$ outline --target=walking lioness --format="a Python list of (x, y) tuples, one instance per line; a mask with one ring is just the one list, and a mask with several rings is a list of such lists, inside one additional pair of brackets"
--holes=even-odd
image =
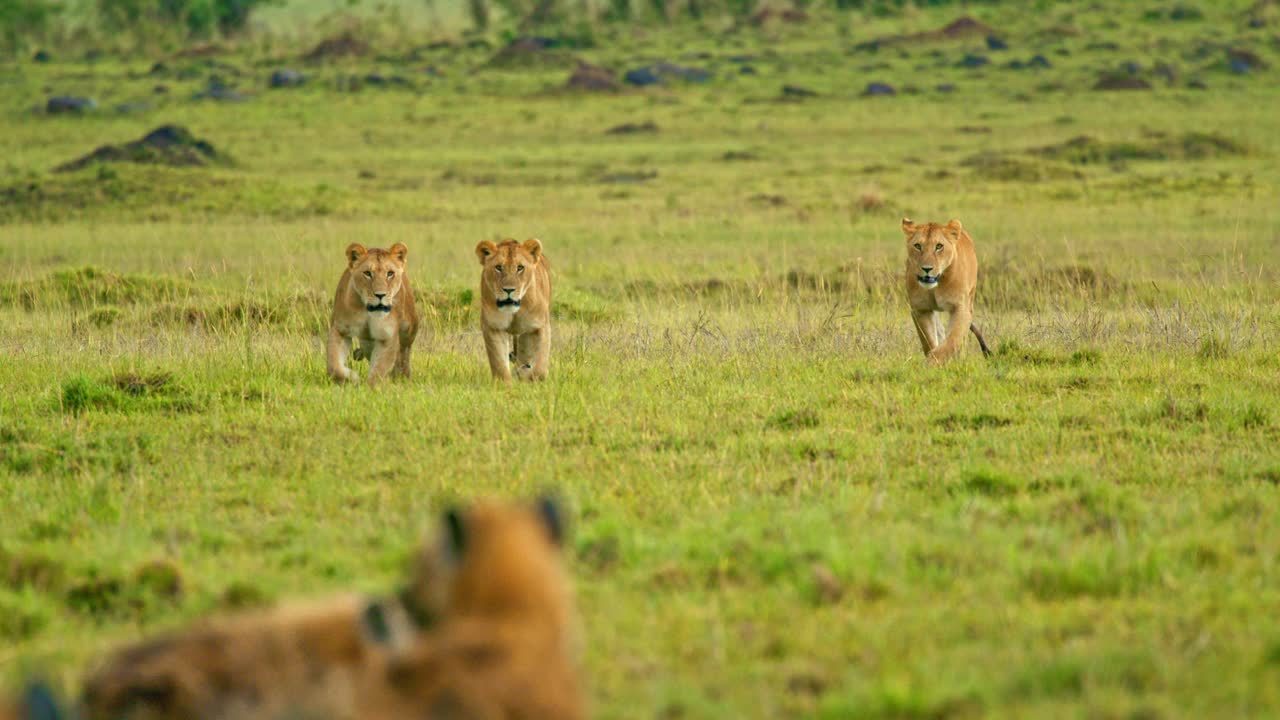
[(389, 249), (368, 249), (354, 242), (345, 251), (348, 265), (338, 284), (327, 343), (327, 366), (330, 377), (340, 383), (355, 379), (356, 375), (347, 365), (354, 339), (360, 339), (360, 352), (371, 360), (367, 382), (375, 384), (392, 372), (403, 377), (409, 377), (411, 348), (419, 328), (419, 317), (406, 269), (407, 246), (398, 242)]
[[(961, 350), (966, 328), (976, 337), (984, 355), (989, 356), (990, 351), (979, 330), (972, 322), (976, 292), (978, 265), (973, 240), (956, 218), (944, 225), (935, 223), (917, 224), (903, 217), (901, 225), (906, 238), (907, 250), (905, 281), (914, 323), (923, 350), (928, 360), (939, 363), (947, 361)], [(949, 321), (944, 329), (941, 317), (943, 311), (949, 314)]]
[(492, 241), (481, 241), (474, 250), (484, 270), (481, 279), (481, 327), (493, 378), (505, 381), (511, 380), (511, 362), (516, 364), (516, 376), (523, 380), (543, 380), (548, 374), (551, 337), (550, 309), (551, 287), (548, 262), (539, 239), (530, 239), (521, 244), (511, 238), (495, 245)]

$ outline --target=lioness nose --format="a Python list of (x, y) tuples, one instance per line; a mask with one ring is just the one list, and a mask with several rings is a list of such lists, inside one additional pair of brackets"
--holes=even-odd
[(513, 294), (516, 290), (516, 288), (512, 287), (505, 287), (504, 286), (503, 291), (508, 294)]
[(922, 266), (921, 270), (922, 269), (925, 272), (930, 272), (933, 270), (933, 266)]
[(383, 299), (386, 295), (386, 293), (375, 293), (376, 297), (379, 299)]

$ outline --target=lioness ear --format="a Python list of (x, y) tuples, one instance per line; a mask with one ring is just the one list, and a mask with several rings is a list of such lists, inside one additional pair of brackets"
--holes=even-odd
[(389, 252), (398, 260), (403, 263), (406, 259), (408, 250), (405, 244), (397, 242), (389, 248)]
[(352, 243), (347, 248), (345, 253), (349, 263), (349, 267), (353, 267), (357, 263), (367, 254), (366, 248), (362, 245), (358, 243)]
[(902, 229), (905, 235), (910, 236), (914, 234), (916, 230), (916, 226), (910, 219), (903, 217), (901, 223)]
[(546, 527), (552, 542), (559, 547), (564, 544), (565, 529), (563, 519), (557, 502), (553, 497), (543, 496), (536, 501), (535, 506), (539, 517)]
[(496, 246), (492, 241), (484, 240), (477, 244), (475, 251), (480, 263), (483, 265), (487, 258), (496, 252)]
[(952, 219), (947, 223), (946, 228), (957, 234), (963, 230), (960, 220), (956, 219)]
[(542, 246), (540, 240), (532, 238), (523, 243), (522, 247), (536, 262), (541, 258)]

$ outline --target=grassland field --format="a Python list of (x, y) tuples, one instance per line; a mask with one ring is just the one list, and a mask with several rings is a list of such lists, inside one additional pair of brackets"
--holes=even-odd
[[(500, 45), (434, 48), (383, 35), (365, 55), (304, 63), (310, 43), (255, 36), (211, 54), (6, 60), (0, 71), (0, 679), (44, 671), (67, 688), (113, 644), (212, 613), (350, 589), (387, 590), (433, 515), (449, 501), (558, 488), (575, 510), (571, 557), (587, 641), (586, 671), (597, 718), (1260, 718), (1280, 716), (1280, 292), (1270, 272), (1280, 264), (1280, 19), (1251, 28), (1245, 2), (1199, 3), (1202, 19), (1173, 23), (1156, 3), (971, 5), (1011, 46), (990, 52), (982, 37), (856, 49), (874, 38), (941, 28), (960, 14), (953, 8), (876, 17), (817, 10), (804, 25), (601, 28), (594, 44), (499, 68), (487, 64)], [(328, 383), (321, 341), (347, 243), (386, 247), (404, 241), (424, 320), (410, 380), (376, 388)], [(554, 342), (550, 380), (506, 387), (491, 384), (478, 328), (476, 241), (503, 236), (541, 238), (554, 269)], [(962, 220), (975, 239), (981, 266), (976, 319), (996, 353), (931, 368), (920, 355), (901, 286), (901, 219)], [(54, 167), (164, 124), (181, 125), (217, 148), (217, 160), (199, 167), (97, 162), (70, 173)], [(563, 89), (578, 57), (619, 73), (660, 59), (711, 70), (711, 80), (596, 95)], [(1095, 92), (1098, 76), (1132, 61), (1152, 90)], [(55, 94), (91, 95), (99, 109), (78, 117), (39, 111)], [(287, 66), (310, 76), (303, 87), (269, 90), (266, 77)], [(214, 75), (247, 100), (194, 99)], [(1266, 64), (1233, 74), (1226, 49), (1247, 48)], [(871, 81), (895, 85), (894, 97), (862, 96)], [(607, 135), (622, 123), (652, 123), (657, 130)], [(986, 68), (957, 67), (967, 53), (990, 57)], [(1040, 53), (1051, 68), (1007, 69)], [(371, 72), (405, 79), (382, 88), (366, 81)], [(783, 84), (812, 89), (813, 97), (783, 96)]]

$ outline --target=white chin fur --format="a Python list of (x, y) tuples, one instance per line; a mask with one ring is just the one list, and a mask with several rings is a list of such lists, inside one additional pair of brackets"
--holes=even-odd
[(510, 305), (500, 306), (499, 311), (511, 314), (515, 314), (519, 310), (519, 306)]

